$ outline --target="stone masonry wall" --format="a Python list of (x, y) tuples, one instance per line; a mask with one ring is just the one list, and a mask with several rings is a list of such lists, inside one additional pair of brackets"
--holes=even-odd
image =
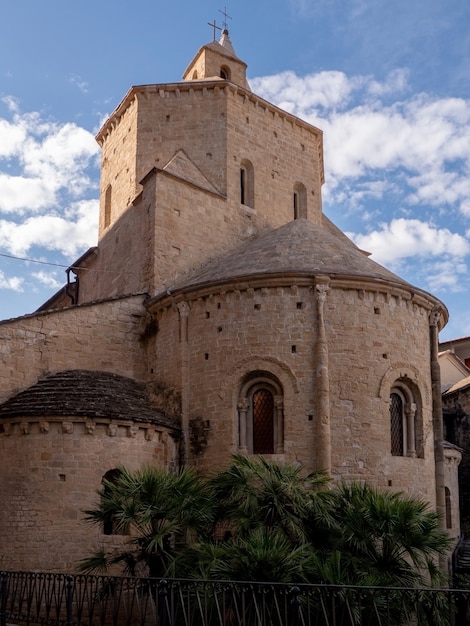
[(142, 306), (142, 296), (93, 304), (93, 306), (73, 307), (54, 312), (30, 315), (0, 323), (0, 352), (2, 356), (2, 364), (0, 368), (0, 401), (5, 400), (16, 392), (34, 384), (38, 378), (47, 374), (69, 369), (85, 369), (106, 371), (142, 380), (146, 369), (145, 353), (138, 339), (141, 320), (146, 311)]
[[(332, 289), (327, 297), (326, 328), (328, 339), (332, 432), (332, 458), (342, 460), (335, 470), (336, 477), (348, 480), (366, 480), (379, 487), (389, 487), (419, 496), (435, 504), (435, 476), (430, 365), (429, 303), (416, 301), (404, 290), (395, 294), (365, 289)], [(398, 378), (407, 380), (418, 389), (416, 422), (422, 424), (416, 428), (417, 458), (391, 456), (389, 399), (392, 386)]]
[[(122, 106), (122, 110), (100, 139), (103, 151), (102, 159), (100, 224), (103, 224), (105, 189), (112, 184), (112, 222), (125, 211), (141, 188), (139, 183), (153, 167), (163, 168), (181, 148), (200, 171), (233, 206), (232, 211), (240, 204), (240, 165), (243, 158), (252, 161), (255, 171), (255, 210), (262, 223), (277, 226), (293, 219), (293, 192), (295, 183), (303, 183), (307, 190), (307, 218), (319, 223), (321, 215), (321, 186), (323, 177), (322, 148), (322, 132), (280, 110), (255, 95), (231, 85), (218, 82), (204, 84), (191, 82), (137, 87)], [(173, 197), (173, 208), (178, 209), (178, 198)], [(212, 226), (209, 221), (206, 225), (208, 232)], [(100, 232), (100, 240), (104, 233), (103, 227)]]
[(0, 432), (0, 488), (2, 495), (2, 505), (0, 509), (0, 565), (2, 569), (75, 572), (79, 561), (103, 545), (120, 545), (126, 538), (103, 535), (102, 529), (85, 522), (83, 510), (91, 508), (97, 504), (96, 490), (101, 489), (101, 481), (106, 471), (124, 466), (132, 471), (144, 465), (174, 466), (177, 458), (175, 442), (163, 427), (105, 420), (48, 419), (46, 414), (40, 422), (32, 420), (12, 423), (7, 432)]
[(302, 183), (306, 189), (306, 218), (315, 223), (320, 225), (322, 212), (321, 189), (323, 178), (322, 134), (319, 130), (298, 120), (254, 95), (238, 90), (230, 90), (228, 97), (228, 137), (227, 148), (228, 152), (227, 171), (228, 180), (227, 196), (237, 202), (240, 191), (240, 167), (242, 159), (247, 159), (252, 163), (254, 170), (254, 207), (259, 222), (277, 227), (294, 219), (293, 197), (295, 183)]
[[(428, 309), (413, 301), (407, 292), (395, 295), (360, 289), (332, 288), (328, 292), (325, 319), (328, 348), (333, 476), (338, 479), (367, 480), (378, 486), (415, 493), (434, 503), (434, 453), (433, 448)], [(319, 450), (317, 431), (318, 400), (316, 385), (317, 364), (315, 349), (318, 333), (314, 289), (306, 286), (287, 285), (270, 288), (226, 288), (225, 293), (193, 299), (189, 303), (188, 333), (187, 404), (190, 408), (189, 420), (199, 418), (210, 422), (207, 445), (201, 455), (190, 460), (206, 471), (224, 465), (230, 454), (238, 450), (238, 424), (237, 403), (241, 382), (249, 372), (268, 371), (282, 384), (284, 396), (284, 455), (273, 455), (276, 460), (302, 463), (306, 469), (316, 469)], [(417, 458), (391, 456), (389, 403), (390, 389), (397, 378), (409, 378), (420, 391), (420, 451)], [(157, 353), (167, 354), (165, 370), (169, 382), (177, 381), (176, 352), (185, 349), (171, 340), (179, 312), (173, 307), (160, 314), (159, 332), (156, 338)], [(184, 396), (185, 381), (183, 376), (180, 388)]]
[(465, 386), (453, 392), (443, 395), (443, 409), (446, 422), (446, 439), (457, 446), (462, 449), (462, 460), (459, 466), (459, 480), (461, 520), (462, 530), (466, 537), (470, 537), (470, 386)]
[(100, 143), (102, 147), (101, 164), (100, 201), (99, 238), (101, 238), (106, 230), (105, 221), (105, 199), (107, 187), (111, 185), (111, 225), (133, 201), (138, 192), (140, 179), (136, 171), (137, 127), (137, 98), (131, 97), (121, 116), (114, 124), (111, 132), (106, 135), (106, 140)]

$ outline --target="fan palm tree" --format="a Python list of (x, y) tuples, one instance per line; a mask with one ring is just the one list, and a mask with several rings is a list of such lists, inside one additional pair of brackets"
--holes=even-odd
[(333, 521), (329, 513), (329, 492), (323, 488), (329, 480), (323, 472), (315, 472), (305, 475), (301, 466), (291, 464), (279, 465), (268, 461), (263, 457), (250, 458), (234, 454), (231, 463), (227, 469), (219, 472), (212, 478), (210, 485), (218, 505), (218, 518), (230, 526), (234, 534), (241, 537), (258, 528), (282, 532), (293, 546), (305, 541), (307, 536), (305, 524), (307, 520), (319, 519), (326, 526)]
[[(331, 513), (337, 523), (331, 527), (324, 553), (324, 563), (328, 562), (332, 555), (338, 552), (341, 556), (342, 583), (382, 586), (396, 586), (413, 587), (419, 585), (442, 584), (445, 580), (442, 570), (438, 566), (438, 557), (448, 552), (452, 540), (440, 527), (438, 514), (430, 509), (428, 504), (417, 499), (398, 493), (380, 491), (364, 484), (340, 484), (333, 492)], [(341, 582), (337, 579), (323, 582)]]
[(122, 564), (129, 575), (143, 574), (153, 576), (163, 575), (177, 552), (210, 533), (215, 509), (213, 497), (206, 482), (198, 477), (194, 471), (186, 468), (176, 472), (161, 468), (147, 467), (132, 473), (122, 467), (113, 481), (103, 481), (103, 488), (97, 492), (100, 498), (99, 504), (96, 508), (84, 511), (86, 521), (99, 525), (109, 524), (111, 519), (115, 534), (129, 535), (129, 540), (122, 553), (108, 554), (103, 550), (98, 550), (89, 558), (82, 561), (80, 567), (82, 571), (106, 571), (111, 565)]

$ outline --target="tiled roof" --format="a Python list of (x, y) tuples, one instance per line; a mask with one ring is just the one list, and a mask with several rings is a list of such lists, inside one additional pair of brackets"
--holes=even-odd
[(267, 276), (275, 274), (316, 275), (320, 274), (363, 277), (392, 282), (404, 286), (411, 287), (408, 283), (395, 274), (373, 261), (362, 251), (324, 215), (321, 227), (302, 218), (290, 222), (258, 238), (248, 241), (232, 252), (209, 263), (199, 272), (171, 288), (175, 290), (210, 283), (217, 283), (263, 275)]
[(0, 419), (19, 417), (79, 417), (119, 419), (158, 424), (176, 428), (176, 424), (153, 407), (147, 395), (145, 384), (129, 378), (110, 373), (84, 370), (69, 370), (50, 375), (40, 380), (34, 385), (20, 392), (0, 405)]
[(446, 396), (451, 394), (457, 391), (462, 390), (468, 387), (470, 387), (470, 376), (467, 376), (454, 384), (448, 389), (445, 391), (443, 395)]

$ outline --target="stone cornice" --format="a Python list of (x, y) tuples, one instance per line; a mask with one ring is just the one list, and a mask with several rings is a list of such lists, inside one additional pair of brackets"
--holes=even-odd
[(242, 96), (244, 100), (257, 106), (290, 122), (294, 125), (300, 127), (320, 138), (320, 163), (322, 170), (322, 182), (324, 182), (323, 163), (323, 147), (322, 142), (323, 132), (316, 127), (261, 98), (252, 92), (229, 81), (218, 79), (199, 80), (171, 83), (142, 85), (131, 87), (123, 99), (106, 121), (95, 137), (101, 147), (106, 137), (119, 122), (124, 114), (135, 101), (138, 95), (147, 94), (159, 94), (162, 98), (172, 94), (180, 96), (184, 94), (193, 94), (198, 91), (202, 92), (217, 91), (223, 94), (230, 94)]
[(439, 325), (440, 329), (448, 322), (448, 311), (444, 304), (435, 297), (425, 291), (413, 286), (402, 283), (358, 276), (317, 274), (313, 275), (309, 273), (304, 274), (287, 272), (282, 274), (264, 274), (241, 277), (231, 281), (209, 282), (172, 291), (167, 290), (150, 299), (145, 305), (151, 313), (170, 307), (184, 300), (195, 300), (217, 294), (251, 289), (289, 287), (313, 287), (318, 278), (329, 278), (330, 289), (355, 290), (359, 292), (382, 293), (389, 297), (398, 298), (429, 311), (438, 306), (441, 310)]
[(180, 427), (163, 424), (157, 424), (150, 421), (137, 422), (133, 420), (124, 420), (105, 418), (92, 418), (71, 416), (65, 417), (46, 416), (26, 416), (2, 420), (0, 424), (0, 436), (40, 434), (46, 435), (50, 433), (53, 426), (58, 427), (64, 435), (72, 435), (78, 426), (80, 434), (93, 435), (105, 435), (111, 437), (117, 436), (119, 429), (124, 431), (127, 437), (135, 438), (139, 430), (143, 431), (144, 437), (147, 441), (152, 441), (156, 435), (166, 440), (165, 433), (179, 437)]

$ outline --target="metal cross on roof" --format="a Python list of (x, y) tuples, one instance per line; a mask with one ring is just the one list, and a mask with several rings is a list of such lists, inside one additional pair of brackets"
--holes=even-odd
[(216, 23), (215, 18), (213, 23), (209, 23), (207, 24), (213, 28), (213, 39), (215, 42), (216, 38), (216, 30), (221, 31), (222, 29), (222, 28), (216, 25)]
[(225, 6), (223, 11), (219, 9), (219, 12), (224, 16), (224, 20), (223, 24), (224, 30), (226, 30), (228, 29), (228, 25), (227, 18), (230, 19), (232, 19), (232, 17), (228, 15), (227, 11), (227, 7)]

